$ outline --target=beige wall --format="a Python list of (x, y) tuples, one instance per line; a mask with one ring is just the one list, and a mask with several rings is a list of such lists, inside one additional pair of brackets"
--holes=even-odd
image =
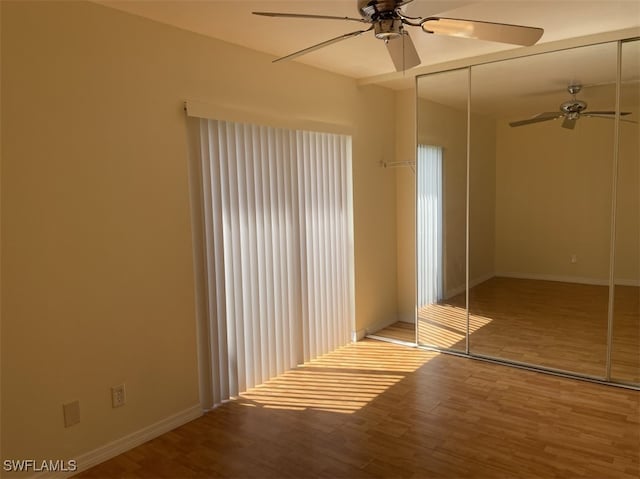
[[(2, 2), (2, 284), (2, 458), (73, 458), (198, 403), (192, 247), (189, 206), (186, 128), (182, 100), (191, 99), (246, 111), (268, 114), (349, 125), (353, 133), (356, 323), (358, 329), (396, 314), (396, 283), (395, 180), (389, 172), (377, 167), (379, 161), (394, 156), (394, 137), (387, 131), (394, 118), (394, 94), (378, 87), (358, 88), (353, 80), (293, 63), (272, 65), (271, 57), (85, 2)], [(76, 399), (81, 402), (81, 423), (68, 429), (63, 428), (61, 404)], [(109, 387), (122, 382), (127, 384), (127, 405), (121, 409), (111, 409)]]
[[(415, 234), (415, 216), (416, 212), (415, 189), (416, 180), (415, 173), (409, 168), (403, 167), (395, 169), (396, 191), (397, 267), (397, 281), (398, 319), (406, 322), (415, 322), (416, 266)], [(414, 161), (416, 154), (416, 112), (415, 89), (396, 92), (396, 161)]]
[[(611, 212), (613, 139), (613, 122), (607, 119), (580, 119), (574, 131), (561, 128), (559, 122), (552, 121), (512, 129), (504, 120), (498, 124), (497, 135), (496, 269), (497, 273), (526, 277), (545, 277), (570, 281), (608, 283)], [(617, 250), (618, 257), (617, 278), (626, 282), (638, 282), (638, 130), (636, 125), (622, 124), (620, 159), (618, 228), (620, 232)], [(578, 262), (571, 264), (571, 255), (576, 255)]]

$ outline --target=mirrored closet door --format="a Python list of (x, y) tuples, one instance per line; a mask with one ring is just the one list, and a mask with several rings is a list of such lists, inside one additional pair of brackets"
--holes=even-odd
[(640, 106), (640, 40), (621, 43), (621, 84), (620, 106), (621, 112), (628, 113), (622, 116), (619, 126), (619, 145), (617, 162), (614, 267), (614, 277), (611, 364), (610, 375), (613, 380), (624, 383), (640, 384), (640, 203), (640, 127), (638, 123)]
[(418, 344), (458, 351), (466, 351), (467, 324), (466, 303), (466, 230), (467, 172), (468, 68), (435, 74), (420, 78), (418, 85), (417, 111), (418, 121), (416, 172), (416, 188), (417, 332)]
[(640, 50), (637, 41), (605, 43), (472, 66), (465, 69), (421, 76), (417, 80), (418, 130), (416, 195), (418, 320), (418, 344), (583, 377), (638, 386), (640, 378), (640, 263), (639, 114), (640, 108)]

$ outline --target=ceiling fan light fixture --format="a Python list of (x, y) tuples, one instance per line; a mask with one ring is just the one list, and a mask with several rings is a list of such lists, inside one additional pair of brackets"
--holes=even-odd
[(403, 30), (402, 23), (402, 19), (389, 18), (391, 19), (383, 19), (377, 20), (374, 24), (374, 29), (375, 37), (379, 39), (386, 40), (402, 35)]

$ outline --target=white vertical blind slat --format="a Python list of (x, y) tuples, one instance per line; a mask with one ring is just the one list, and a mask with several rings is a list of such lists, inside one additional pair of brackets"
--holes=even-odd
[(328, 173), (328, 157), (326, 136), (321, 134), (316, 134), (318, 142), (318, 148), (320, 160), (319, 165), (320, 169), (319, 194), (318, 202), (320, 207), (320, 247), (318, 261), (320, 268), (319, 274), (321, 284), (325, 286), (320, 289), (321, 293), (321, 309), (319, 318), (319, 326), (322, 333), (322, 350), (330, 350), (330, 334), (329, 319), (330, 311), (329, 307), (331, 282), (329, 278), (328, 267), (330, 263), (328, 237), (328, 212), (329, 208), (328, 201), (328, 183), (327, 179)]
[(304, 132), (298, 131), (296, 134), (296, 141), (298, 176), (296, 184), (298, 189), (298, 224), (300, 225), (299, 236), (299, 242), (300, 254), (298, 260), (300, 271), (300, 285), (301, 289), (300, 300), (300, 310), (302, 341), (299, 348), (300, 358), (300, 362), (307, 362), (310, 358), (310, 354), (308, 346), (311, 342), (310, 338), (311, 334), (309, 326), (309, 321), (311, 304), (309, 292), (310, 286), (308, 272), (308, 255), (309, 255), (307, 239), (309, 235), (309, 229), (308, 224), (310, 219), (307, 213), (308, 191), (305, 155), (306, 150), (308, 146), (305, 140)]
[(268, 345), (267, 322), (268, 319), (266, 314), (268, 297), (265, 288), (259, 287), (266, 283), (266, 259), (264, 214), (263, 183), (262, 159), (259, 153), (260, 149), (260, 135), (257, 127), (251, 126), (250, 131), (252, 146), (252, 154), (254, 173), (254, 182), (256, 209), (255, 217), (256, 229), (257, 263), (258, 275), (256, 287), (257, 288), (259, 308), (258, 311), (258, 321), (260, 325), (260, 339), (258, 349), (254, 351), (254, 356), (260, 361), (261, 369), (261, 377), (263, 381), (269, 378), (268, 367)]
[[(242, 308), (242, 315), (244, 319), (242, 323), (243, 334), (239, 339), (245, 352), (253, 349), (253, 319), (251, 277), (251, 268), (249, 226), (247, 179), (248, 171), (246, 161), (235, 162), (237, 178), (238, 236), (238, 242), (236, 252), (240, 265), (239, 276), (237, 283), (241, 285), (242, 294), (237, 295)], [(244, 138), (244, 125), (237, 124), (233, 129), (233, 141), (237, 157), (246, 157), (243, 138)], [(253, 387), (256, 383), (255, 361), (251, 354), (245, 354), (245, 373), (246, 388)]]
[[(334, 349), (340, 346), (340, 337), (339, 326), (340, 320), (338, 288), (338, 269), (337, 265), (338, 261), (337, 250), (338, 245), (337, 224), (339, 220), (338, 213), (338, 204), (336, 200), (336, 195), (339, 188), (337, 183), (338, 179), (335, 161), (329, 161), (329, 167), (328, 176), (330, 184), (329, 202), (330, 228), (330, 236), (328, 240), (328, 244), (330, 248), (330, 256), (329, 260), (330, 272), (330, 278), (336, 278), (329, 283), (331, 300), (330, 302), (331, 308), (329, 318), (332, 333), (331, 338), (330, 349)], [(332, 134), (329, 138), (330, 158), (334, 158), (339, 157), (338, 140)]]
[(287, 181), (289, 194), (287, 202), (290, 207), (291, 215), (288, 219), (288, 237), (287, 248), (292, 252), (288, 257), (289, 261), (288, 277), (290, 296), (290, 307), (289, 316), (291, 352), (289, 367), (292, 368), (304, 361), (303, 348), (303, 336), (301, 323), (302, 317), (302, 300), (301, 296), (302, 286), (302, 279), (300, 261), (300, 257), (303, 253), (300, 243), (299, 215), (298, 186), (298, 168), (296, 142), (297, 133), (289, 131), (289, 142), (290, 176)]
[(265, 251), (264, 257), (265, 261), (264, 277), (261, 286), (265, 293), (264, 309), (261, 313), (265, 317), (263, 334), (266, 338), (265, 347), (265, 353), (263, 357), (266, 378), (272, 377), (273, 373), (273, 358), (275, 347), (273, 335), (273, 323), (274, 319), (273, 304), (273, 289), (272, 274), (273, 266), (271, 224), (271, 214), (270, 193), (269, 189), (270, 181), (270, 166), (268, 160), (268, 144), (267, 131), (262, 127), (258, 127), (258, 142), (259, 148), (257, 154), (259, 155), (262, 168), (261, 182), (263, 227)]
[(315, 172), (312, 168), (313, 166), (309, 160), (312, 155), (313, 149), (312, 140), (308, 132), (303, 132), (303, 147), (304, 147), (302, 159), (304, 167), (304, 181), (305, 207), (303, 214), (306, 227), (306, 254), (303, 259), (306, 263), (307, 290), (305, 295), (308, 300), (307, 317), (302, 319), (307, 325), (308, 338), (305, 344), (305, 362), (316, 356), (316, 352), (318, 341), (318, 337), (316, 329), (317, 305), (317, 289), (315, 273), (316, 237), (316, 215), (314, 187), (315, 185), (312, 176)]

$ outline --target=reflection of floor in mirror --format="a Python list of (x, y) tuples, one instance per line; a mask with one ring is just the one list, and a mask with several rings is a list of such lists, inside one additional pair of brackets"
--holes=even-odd
[[(608, 288), (604, 286), (495, 277), (470, 289), (470, 348), (473, 353), (597, 376), (604, 376), (606, 359)], [(617, 286), (615, 296), (612, 359), (612, 377), (623, 381), (640, 382), (640, 287)], [(442, 302), (422, 308), (419, 313), (420, 342), (464, 351), (466, 322), (464, 293)]]

